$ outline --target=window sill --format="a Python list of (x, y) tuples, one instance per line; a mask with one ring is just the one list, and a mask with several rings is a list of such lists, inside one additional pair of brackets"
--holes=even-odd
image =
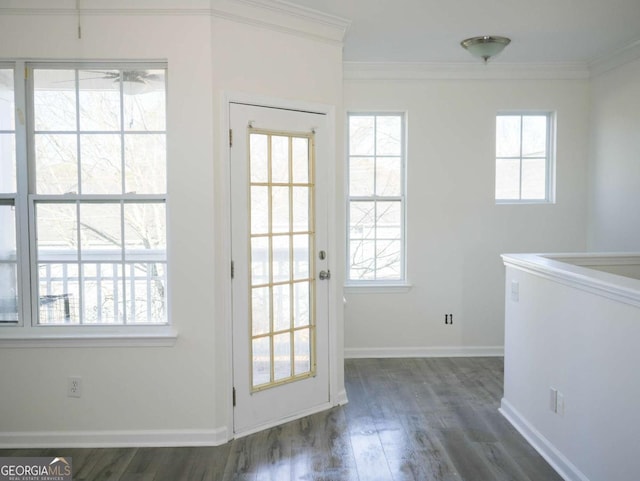
[(344, 294), (361, 294), (382, 293), (380, 294), (389, 293), (407, 293), (413, 288), (412, 284), (405, 283), (383, 284), (379, 283), (371, 284), (346, 284), (344, 287)]
[[(160, 329), (144, 332), (135, 332), (131, 333), (123, 332), (62, 332), (58, 329), (54, 332), (41, 332), (39, 328), (28, 329), (29, 333), (5, 333), (3, 328), (0, 332), (0, 348), (45, 348), (60, 347), (64, 348), (103, 347), (173, 347), (177, 341), (178, 333), (172, 329), (164, 326)], [(22, 330), (23, 328), (16, 328)]]

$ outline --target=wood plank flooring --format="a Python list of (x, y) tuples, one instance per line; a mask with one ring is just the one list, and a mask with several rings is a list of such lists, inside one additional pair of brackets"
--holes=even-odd
[(75, 481), (264, 481), (549, 481), (562, 481), (555, 472), (497, 411), (502, 394), (503, 362), (501, 358), (435, 358), (431, 359), (363, 359), (346, 361), (345, 370), (349, 404), (215, 447), (170, 448), (56, 449), (0, 450), (0, 456), (72, 456)]

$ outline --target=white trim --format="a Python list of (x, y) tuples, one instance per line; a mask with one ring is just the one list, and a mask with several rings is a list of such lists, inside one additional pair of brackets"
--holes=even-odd
[(633, 42), (605, 55), (600, 56), (589, 63), (589, 68), (591, 77), (595, 77), (626, 64), (634, 61), (640, 59), (640, 39), (638, 39)]
[(0, 432), (0, 449), (47, 448), (100, 448), (123, 447), (161, 447), (216, 446), (226, 443), (229, 439), (226, 426), (213, 429), (157, 430), (121, 431), (54, 431)]
[(333, 404), (331, 402), (327, 402), (299, 412), (283, 419), (276, 420), (257, 426), (251, 428), (247, 430), (241, 431), (235, 433), (235, 439), (240, 438), (289, 422), (327, 410), (332, 408)]
[(344, 294), (382, 294), (391, 293), (395, 294), (402, 293), (409, 293), (413, 287), (413, 284), (403, 283), (396, 284), (374, 283), (357, 283), (359, 284), (353, 283), (344, 284)]
[(550, 465), (565, 481), (589, 481), (589, 479), (574, 465), (547, 439), (538, 431), (503, 397), (499, 411), (529, 443)]
[[(640, 306), (640, 280), (608, 273), (567, 262), (570, 258), (577, 258), (579, 262), (585, 263), (587, 258), (600, 261), (609, 260), (610, 265), (621, 265), (613, 260), (616, 256), (620, 256), (628, 264), (632, 263), (636, 264), (640, 263), (640, 253), (611, 254), (593, 253), (583, 253), (579, 254), (572, 253), (568, 254), (502, 254), (504, 265), (574, 288), (631, 305)], [(632, 262), (634, 256), (636, 260)]]
[(345, 359), (372, 358), (408, 358), (453, 357), (504, 357), (504, 346), (470, 346), (466, 347), (462, 346), (435, 346), (433, 347), (384, 347), (362, 348), (345, 348)]
[[(223, 205), (231, 206), (230, 175), (230, 149), (227, 141), (230, 125), (230, 104), (237, 103), (276, 108), (298, 110), (326, 115), (328, 150), (331, 154), (336, 151), (335, 139), (336, 121), (336, 111), (333, 105), (285, 99), (243, 92), (226, 91), (221, 93), (221, 138), (220, 153), (222, 161), (222, 170), (224, 189), (221, 193), (225, 201)], [(329, 402), (293, 417), (273, 422), (273, 426), (344, 403), (347, 399), (344, 385), (338, 386), (338, 369), (344, 369), (343, 364), (337, 360), (339, 354), (337, 350), (338, 329), (337, 310), (343, 308), (344, 303), (339, 302), (334, 291), (329, 288), (329, 324), (328, 329), (329, 367)], [(232, 392), (234, 385), (233, 374), (233, 330), (231, 277), (225, 285), (223, 294), (224, 302), (223, 308), (227, 314), (225, 323), (226, 333), (224, 334), (228, 348), (227, 359), (228, 364), (227, 392)], [(223, 219), (218, 219), (226, 228), (223, 244), (225, 259), (231, 262), (231, 210), (225, 210)], [(234, 434), (234, 409), (230, 400), (226, 404), (227, 425), (228, 433)], [(330, 230), (327, 241), (330, 246), (336, 249), (335, 233)], [(252, 433), (272, 426), (266, 425), (252, 429)], [(243, 436), (251, 433), (243, 432), (234, 436)], [(337, 264), (329, 264), (333, 268), (337, 268)], [(328, 188), (333, 184), (330, 181)]]
[(504, 79), (512, 80), (517, 79), (589, 79), (589, 66), (585, 63), (512, 63), (508, 64), (456, 63), (386, 62), (352, 62), (348, 61), (343, 63), (344, 79), (349, 80), (390, 80), (471, 79), (485, 80)]
[[(63, 348), (104, 347), (173, 347), (176, 343), (178, 335), (176, 331), (170, 330), (165, 332), (155, 333), (150, 332), (133, 334), (121, 333), (99, 333), (86, 332), (70, 334), (60, 333), (39, 333), (35, 335), (7, 335), (0, 338), (0, 348), (46, 348), (59, 347)], [(49, 328), (37, 328), (39, 330), (46, 330)], [(1, 327), (0, 334), (5, 330)], [(33, 332), (36, 328), (27, 331)], [(18, 329), (25, 330), (22, 327)]]
[(348, 403), (348, 399), (346, 389), (341, 389), (336, 395), (334, 401), (334, 405), (340, 406)]

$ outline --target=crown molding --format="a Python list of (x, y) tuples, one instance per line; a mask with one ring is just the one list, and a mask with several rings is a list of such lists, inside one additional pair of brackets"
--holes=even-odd
[(3, 4), (0, 8), (0, 16), (18, 15), (67, 16), (86, 16), (109, 15), (134, 16), (138, 15), (191, 16), (211, 16), (331, 43), (342, 44), (346, 32), (352, 22), (342, 18), (280, 0), (191, 0), (187, 3), (183, 0), (137, 0), (134, 5), (130, 0), (106, 0), (90, 3), (80, 0), (78, 9), (75, 0), (63, 0), (52, 6), (50, 0), (3, 0)]
[(317, 10), (299, 6), (282, 0), (212, 0), (212, 14), (216, 17), (260, 27), (266, 28), (287, 33), (338, 44), (342, 44), (346, 32), (350, 25), (350, 21), (339, 17), (323, 13)]
[(634, 41), (605, 55), (600, 56), (589, 63), (590, 76), (595, 77), (626, 64), (640, 59), (640, 37)]
[(486, 65), (479, 63), (430, 63), (408, 62), (404, 63), (384, 62), (343, 62), (344, 79), (353, 80), (420, 80), (441, 79), (486, 80), (504, 79), (508, 80), (549, 79), (586, 79), (590, 76), (587, 63), (490, 63)]

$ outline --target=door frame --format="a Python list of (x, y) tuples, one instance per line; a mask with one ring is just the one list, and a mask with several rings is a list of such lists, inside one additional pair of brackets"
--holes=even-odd
[[(220, 188), (223, 208), (215, 210), (219, 217), (215, 222), (224, 234), (217, 237), (222, 244), (220, 253), (223, 266), (229, 266), (228, 275), (222, 277), (227, 282), (221, 282), (219, 299), (222, 303), (221, 309), (216, 311), (223, 314), (224, 324), (223, 342), (216, 342), (216, 347), (225, 349), (225, 359), (217, 358), (224, 363), (216, 372), (227, 377), (216, 384), (224, 387), (222, 396), (216, 396), (226, 414), (227, 441), (234, 438), (234, 409), (232, 401), (233, 379), (233, 324), (231, 268), (231, 178), (229, 137), (230, 121), (230, 104), (237, 103), (266, 107), (312, 112), (326, 115), (328, 151), (330, 156), (330, 163), (321, 167), (327, 169), (327, 206), (328, 218), (327, 244), (329, 249), (328, 268), (337, 274), (342, 264), (342, 255), (337, 238), (336, 222), (330, 221), (336, 217), (336, 184), (330, 174), (338, 170), (338, 163), (336, 157), (336, 121), (335, 106), (326, 104), (291, 100), (242, 92), (223, 91), (221, 95), (220, 108), (220, 152), (221, 163), (219, 172), (222, 178), (214, 184)], [(334, 274), (328, 292), (329, 403), (326, 408), (346, 403), (347, 399), (344, 387), (344, 356), (339, 328), (342, 324), (343, 316), (342, 276)], [(235, 141), (245, 138), (237, 135)]]

